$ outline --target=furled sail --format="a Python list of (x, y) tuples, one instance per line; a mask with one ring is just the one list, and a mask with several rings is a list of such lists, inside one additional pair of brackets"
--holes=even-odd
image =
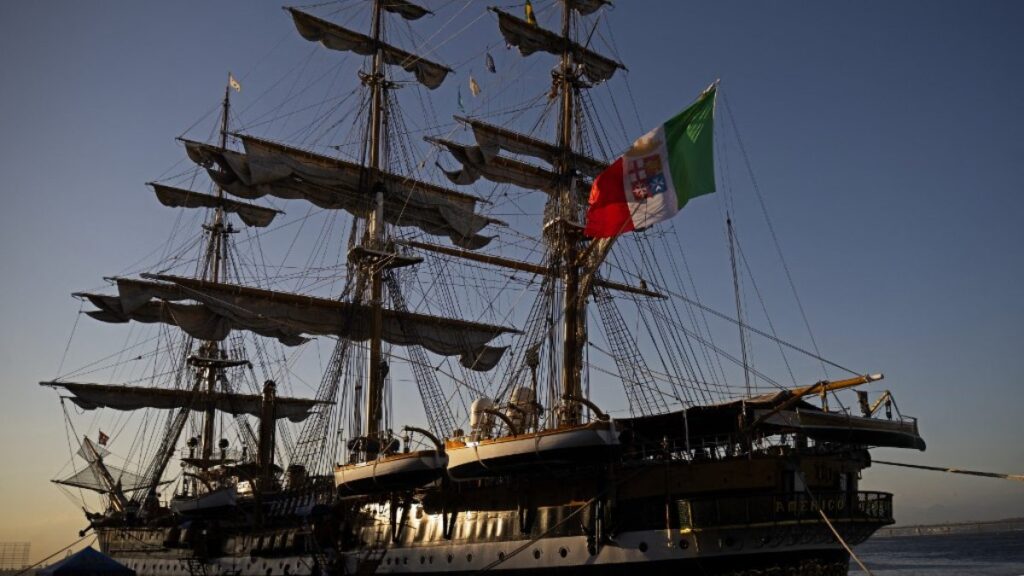
[(120, 297), (77, 292), (74, 296), (88, 299), (98, 310), (86, 311), (87, 315), (97, 320), (109, 323), (125, 323), (131, 321), (146, 323), (161, 323), (178, 327), (191, 336), (198, 339), (220, 341), (225, 339), (233, 329), (243, 329), (270, 338), (275, 338), (285, 345), (294, 346), (307, 342), (307, 339), (288, 331), (282, 330), (280, 325), (272, 321), (250, 318), (244, 323), (235, 323), (205, 306), (192, 304), (179, 304), (163, 301), (149, 301), (137, 307), (127, 308)]
[[(228, 414), (260, 416), (264, 398), (260, 395), (219, 392), (199, 392), (191, 390), (65, 382), (41, 382), (43, 386), (64, 388), (74, 396), (69, 399), (82, 409), (108, 408), (125, 411), (148, 408), (163, 409), (187, 408), (196, 411), (204, 411), (211, 408)], [(275, 418), (299, 422), (308, 418), (316, 407), (327, 403), (322, 401), (278, 396), (274, 401)]]
[[(381, 50), (384, 62), (389, 65), (399, 66), (413, 74), (420, 83), (431, 89), (439, 87), (451, 69), (446, 66), (430, 61), (396, 47), (383, 43), (375, 43), (373, 38), (337, 25), (293, 8), (289, 8), (298, 31), (303, 38), (310, 41), (319, 42), (329, 49), (341, 51), (348, 51), (365, 56), (373, 55), (378, 45)], [(403, 15), (413, 13), (412, 8), (397, 8), (393, 9)]]
[(384, 0), (381, 7), (386, 11), (398, 14), (407, 20), (416, 20), (431, 12), (431, 11), (405, 0)]
[(465, 145), (438, 138), (426, 137), (427, 141), (445, 147), (462, 166), (460, 170), (452, 171), (442, 170), (453, 183), (463, 185), (472, 184), (482, 177), (494, 182), (511, 184), (525, 188), (542, 191), (549, 194), (556, 194), (558, 190), (558, 175), (551, 171), (517, 161), (485, 153), (481, 147)]
[[(534, 137), (513, 131), (475, 119), (455, 116), (456, 120), (468, 126), (472, 129), (478, 145), (487, 159), (497, 156), (501, 149), (511, 153), (525, 155), (541, 159), (551, 164), (555, 163), (560, 158), (562, 151), (558, 146)], [(570, 162), (574, 168), (583, 174), (591, 178), (595, 177), (607, 168), (608, 164), (590, 157), (579, 154), (571, 154)]]
[(267, 227), (281, 211), (218, 197), (189, 190), (149, 182), (158, 199), (164, 206), (190, 208), (215, 208), (219, 207), (228, 212), (237, 214), (246, 225), (254, 227)]
[[(562, 54), (566, 40), (560, 35), (535, 25), (495, 8), (490, 9), (499, 16), (499, 28), (507, 43), (518, 48), (523, 57), (539, 51), (557, 55)], [(592, 51), (570, 40), (569, 46), (574, 62), (582, 67), (584, 75), (592, 82), (603, 82), (611, 78), (617, 69), (626, 69), (621, 63)]]
[[(244, 154), (197, 142), (184, 141), (188, 155), (196, 163), (207, 168), (209, 174), (227, 193), (246, 199), (254, 199), (267, 195), (285, 199), (301, 199), (325, 209), (340, 209), (356, 215), (366, 215), (373, 206), (373, 195), (366, 189), (367, 170), (362, 166), (246, 135), (239, 135), (245, 148)], [(488, 225), (501, 222), (475, 213), (477, 197), (383, 171), (379, 176), (384, 192), (384, 221), (395, 226), (414, 226), (430, 234), (448, 236), (454, 244), (469, 249), (476, 249), (486, 245), (491, 239), (478, 233)]]
[(612, 3), (607, 0), (562, 0), (569, 3), (570, 7), (582, 15), (586, 16), (596, 11), (602, 7)]
[[(159, 322), (178, 326), (194, 337), (207, 340), (223, 340), (233, 330), (246, 330), (265, 336), (277, 338), (286, 345), (294, 345), (305, 341), (302, 335), (333, 335), (363, 342), (370, 338), (371, 310), (368, 306), (327, 299), (178, 277), (158, 275), (150, 277), (162, 282), (127, 279), (117, 279), (119, 296), (76, 294), (90, 300), (98, 309), (87, 314), (105, 322)], [(396, 345), (419, 345), (439, 355), (459, 357), (464, 366), (481, 371), (491, 370), (499, 362), (506, 348), (486, 345), (503, 333), (516, 333), (511, 328), (420, 314), (383, 310), (383, 340)], [(181, 300), (191, 300), (198, 304), (180, 304)]]

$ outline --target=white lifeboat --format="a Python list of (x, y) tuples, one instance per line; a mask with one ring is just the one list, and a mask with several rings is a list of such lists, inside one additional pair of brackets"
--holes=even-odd
[(449, 461), (443, 450), (429, 449), (416, 451), (393, 453), (384, 453), (371, 460), (335, 466), (335, 483), (339, 496), (357, 495), (396, 490), (408, 490), (424, 486), (442, 477)]
[[(448, 439), (445, 450), (448, 457), (447, 471), (450, 477), (455, 481), (469, 480), (533, 469), (538, 466), (561, 467), (602, 460), (619, 447), (618, 433), (614, 421), (607, 418), (584, 424), (490, 438), (486, 437), (493, 427), (493, 420), (486, 419), (495, 415), (493, 402), (480, 404), (480, 414), (477, 414), (478, 402), (489, 399), (478, 399), (473, 405), (471, 416), (473, 432), (470, 436)], [(529, 393), (514, 393), (505, 421), (514, 424), (536, 422), (536, 412), (530, 408), (536, 405)]]

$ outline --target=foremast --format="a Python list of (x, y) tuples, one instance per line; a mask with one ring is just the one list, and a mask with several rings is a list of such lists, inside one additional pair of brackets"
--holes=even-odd
[[(379, 454), (383, 424), (383, 400), (386, 372), (382, 344), (418, 347), (443, 356), (456, 356), (464, 367), (484, 372), (495, 368), (506, 348), (487, 345), (492, 340), (515, 329), (407, 311), (390, 270), (421, 261), (396, 252), (387, 235), (387, 226), (414, 227), (427, 234), (445, 236), (462, 249), (476, 250), (491, 240), (480, 231), (497, 220), (476, 213), (479, 198), (389, 171), (386, 165), (389, 81), (385, 66), (400, 66), (430, 90), (437, 88), (452, 69), (385, 43), (383, 39), (383, 10), (413, 21), (429, 12), (415, 5), (377, 0), (373, 5), (373, 35), (363, 35), (293, 8), (288, 8), (300, 35), (331, 49), (373, 58), (369, 74), (360, 74), (372, 97), (363, 158), (358, 164), (229, 130), (231, 77), (225, 93), (218, 145), (181, 139), (189, 158), (204, 169), (217, 189), (215, 196), (150, 182), (160, 202), (172, 207), (214, 209), (196, 278), (144, 273), (143, 279), (115, 278), (118, 295), (77, 293), (97, 307), (85, 313), (95, 319), (112, 323), (138, 322), (172, 325), (202, 343), (200, 353), (186, 359), (197, 370), (183, 397), (141, 391), (129, 402), (120, 402), (115, 393), (124, 386), (97, 385), (103, 388), (79, 404), (86, 409), (108, 406), (123, 410), (147, 408), (175, 409), (157, 452), (146, 471), (154, 486), (167, 466), (191, 412), (203, 413), (202, 437), (189, 442), (194, 449), (188, 460), (201, 467), (229, 461), (215, 456), (216, 439), (214, 410), (240, 414), (235, 402), (251, 408), (251, 399), (233, 396), (227, 404), (217, 400), (225, 394), (213, 395), (225, 369), (246, 362), (228, 359), (220, 342), (239, 329), (292, 346), (302, 345), (312, 336), (337, 336), (342, 351), (349, 342), (365, 343), (371, 365), (368, 374), (360, 361), (356, 381), (369, 383), (362, 428), (366, 432), (357, 454), (365, 459)], [(251, 200), (269, 196), (287, 200), (303, 200), (325, 210), (345, 211), (364, 223), (359, 242), (348, 253), (356, 288), (337, 300), (228, 284), (229, 253), (227, 213), (237, 214), (248, 226), (267, 227), (279, 211), (227, 197)], [(328, 438), (329, 410), (310, 409), (291, 419), (294, 423), (314, 415), (297, 444), (303, 448), (290, 464), (317, 465), (334, 460), (314, 450), (315, 440)], [(317, 393), (316, 404), (333, 403), (335, 386), (327, 376)], [(445, 428), (432, 431), (438, 436), (451, 433), (453, 418), (433, 419)], [(262, 469), (270, 469), (266, 451), (255, 451)], [(278, 416), (288, 399), (271, 394)], [(228, 149), (228, 136), (238, 139), (244, 151)], [(396, 308), (385, 308), (385, 283)], [(248, 429), (247, 446), (257, 442)]]

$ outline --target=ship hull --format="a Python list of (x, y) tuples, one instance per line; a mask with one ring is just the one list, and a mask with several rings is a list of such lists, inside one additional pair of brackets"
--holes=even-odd
[[(538, 471), (531, 475), (436, 486), (414, 493), (394, 493), (338, 502), (336, 506), (302, 513), (274, 503), (270, 508), (285, 515), (265, 514), (262, 526), (251, 525), (248, 513), (236, 513), (233, 518), (201, 519), (162, 527), (134, 528), (97, 527), (102, 549), (143, 576), (289, 576), (359, 574), (474, 574), (488, 570), (507, 575), (552, 574), (606, 575), (642, 571), (647, 576), (660, 574), (740, 576), (771, 573), (794, 575), (845, 575), (849, 557), (818, 513), (824, 511), (846, 544), (855, 547), (878, 529), (893, 522), (891, 494), (857, 491), (855, 473), (868, 463), (862, 451), (833, 454), (755, 456), (702, 462), (654, 460), (623, 466), (596, 465), (572, 471)], [(804, 486), (789, 486), (791, 478), (804, 477)]]
[[(369, 550), (352, 551), (341, 556), (347, 573), (406, 574), (476, 574), (483, 570), (514, 576), (565, 574), (585, 576), (623, 575), (638, 570), (646, 576), (691, 574), (732, 576), (763, 574), (766, 569), (789, 575), (845, 575), (848, 568), (848, 554), (821, 531), (786, 532), (795, 542), (769, 541), (754, 548), (746, 549), (752, 541), (731, 540), (731, 547), (719, 542), (710, 543), (708, 549), (680, 548), (677, 540), (668, 540), (664, 530), (622, 534), (617, 543), (604, 545), (594, 554), (589, 553), (587, 537), (566, 537), (470, 544), (400, 547), (388, 549), (375, 568), (366, 565)], [(138, 549), (111, 553), (117, 560), (136, 571), (139, 576), (197, 575), (269, 576), (304, 576), (318, 573), (313, 555), (290, 555), (264, 557), (242, 554), (201, 559), (186, 551), (143, 552)]]

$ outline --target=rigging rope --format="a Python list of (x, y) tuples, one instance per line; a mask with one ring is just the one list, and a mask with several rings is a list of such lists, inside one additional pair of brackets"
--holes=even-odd
[(758, 335), (778, 343), (784, 346), (835, 368), (846, 372), (853, 375), (857, 375), (861, 373), (829, 360), (817, 354), (790, 343), (780, 338), (775, 337), (759, 329), (741, 322), (708, 306), (702, 304), (672, 290), (667, 289), (663, 286), (655, 286), (654, 289), (664, 292), (674, 297), (685, 301), (719, 318), (738, 325), (742, 325), (746, 329)]
[(798, 292), (787, 262), (783, 254), (780, 243), (766, 205), (744, 144), (741, 137), (727, 97), (722, 92), (722, 100), (740, 151), (743, 158), (755, 193), (788, 282), (798, 307), (799, 311), (815, 352), (814, 357), (821, 361), (826, 378), (828, 378), (827, 364), (843, 369), (833, 364), (825, 362), (821, 357), (820, 351)]
[(941, 472), (993, 478), (1024, 482), (1024, 474), (1008, 474), (969, 470), (950, 467), (941, 467), (910, 464), (876, 460), (872, 460), (873, 463), (881, 464), (891, 466), (902, 467)]

